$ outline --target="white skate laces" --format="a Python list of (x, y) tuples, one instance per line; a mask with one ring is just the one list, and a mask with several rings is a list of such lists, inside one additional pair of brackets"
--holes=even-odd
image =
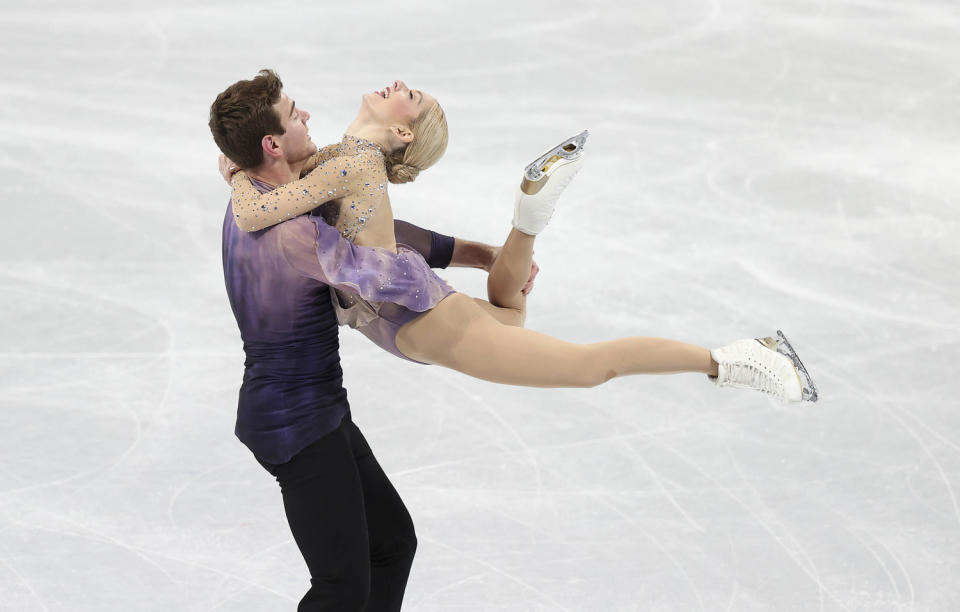
[(544, 229), (552, 217), (558, 198), (579, 170), (583, 162), (582, 150), (589, 131), (583, 131), (546, 152), (525, 168), (524, 177), (516, 196), (513, 227), (526, 234), (537, 235)]
[(806, 370), (782, 332), (778, 330), (778, 338), (744, 339), (720, 348), (711, 350), (712, 357), (719, 365), (717, 378), (710, 377), (719, 387), (727, 386), (757, 390), (784, 402), (817, 401), (818, 395), (815, 387)]

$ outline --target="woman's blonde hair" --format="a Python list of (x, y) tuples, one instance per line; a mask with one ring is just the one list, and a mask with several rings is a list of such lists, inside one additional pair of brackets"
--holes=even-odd
[(419, 172), (428, 168), (437, 162), (445, 152), (448, 142), (447, 122), (443, 111), (439, 104), (435, 104), (422, 112), (411, 127), (414, 137), (413, 141), (402, 151), (396, 151), (386, 158), (386, 168), (389, 182), (397, 184), (411, 182), (418, 176)]

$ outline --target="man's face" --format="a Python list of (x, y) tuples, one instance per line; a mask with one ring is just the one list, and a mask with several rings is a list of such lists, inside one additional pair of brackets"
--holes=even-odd
[(317, 151), (317, 147), (313, 142), (308, 133), (307, 121), (311, 118), (309, 113), (296, 105), (295, 101), (288, 97), (285, 93), (281, 92), (280, 100), (272, 107), (279, 114), (282, 124), (286, 131), (283, 135), (275, 135), (274, 139), (280, 146), (286, 161), (292, 163), (302, 161), (306, 159)]

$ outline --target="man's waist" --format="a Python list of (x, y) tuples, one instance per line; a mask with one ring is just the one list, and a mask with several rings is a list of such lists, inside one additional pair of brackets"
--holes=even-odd
[(245, 368), (244, 381), (261, 380), (297, 383), (307, 381), (327, 382), (342, 379), (342, 370), (338, 354), (328, 355), (309, 355), (278, 357), (265, 357), (248, 355), (244, 363)]
[(339, 340), (336, 328), (329, 333), (311, 335), (306, 337), (273, 339), (261, 339), (257, 340), (244, 338), (243, 348), (248, 357), (255, 356), (264, 359), (297, 359), (306, 356), (317, 358), (334, 357), (339, 359)]

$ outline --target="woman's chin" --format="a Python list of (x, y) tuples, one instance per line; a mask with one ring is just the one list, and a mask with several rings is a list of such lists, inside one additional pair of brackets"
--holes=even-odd
[(375, 93), (367, 93), (362, 96), (361, 101), (359, 112), (361, 114), (371, 111), (372, 106), (376, 101), (380, 99), (379, 95)]

